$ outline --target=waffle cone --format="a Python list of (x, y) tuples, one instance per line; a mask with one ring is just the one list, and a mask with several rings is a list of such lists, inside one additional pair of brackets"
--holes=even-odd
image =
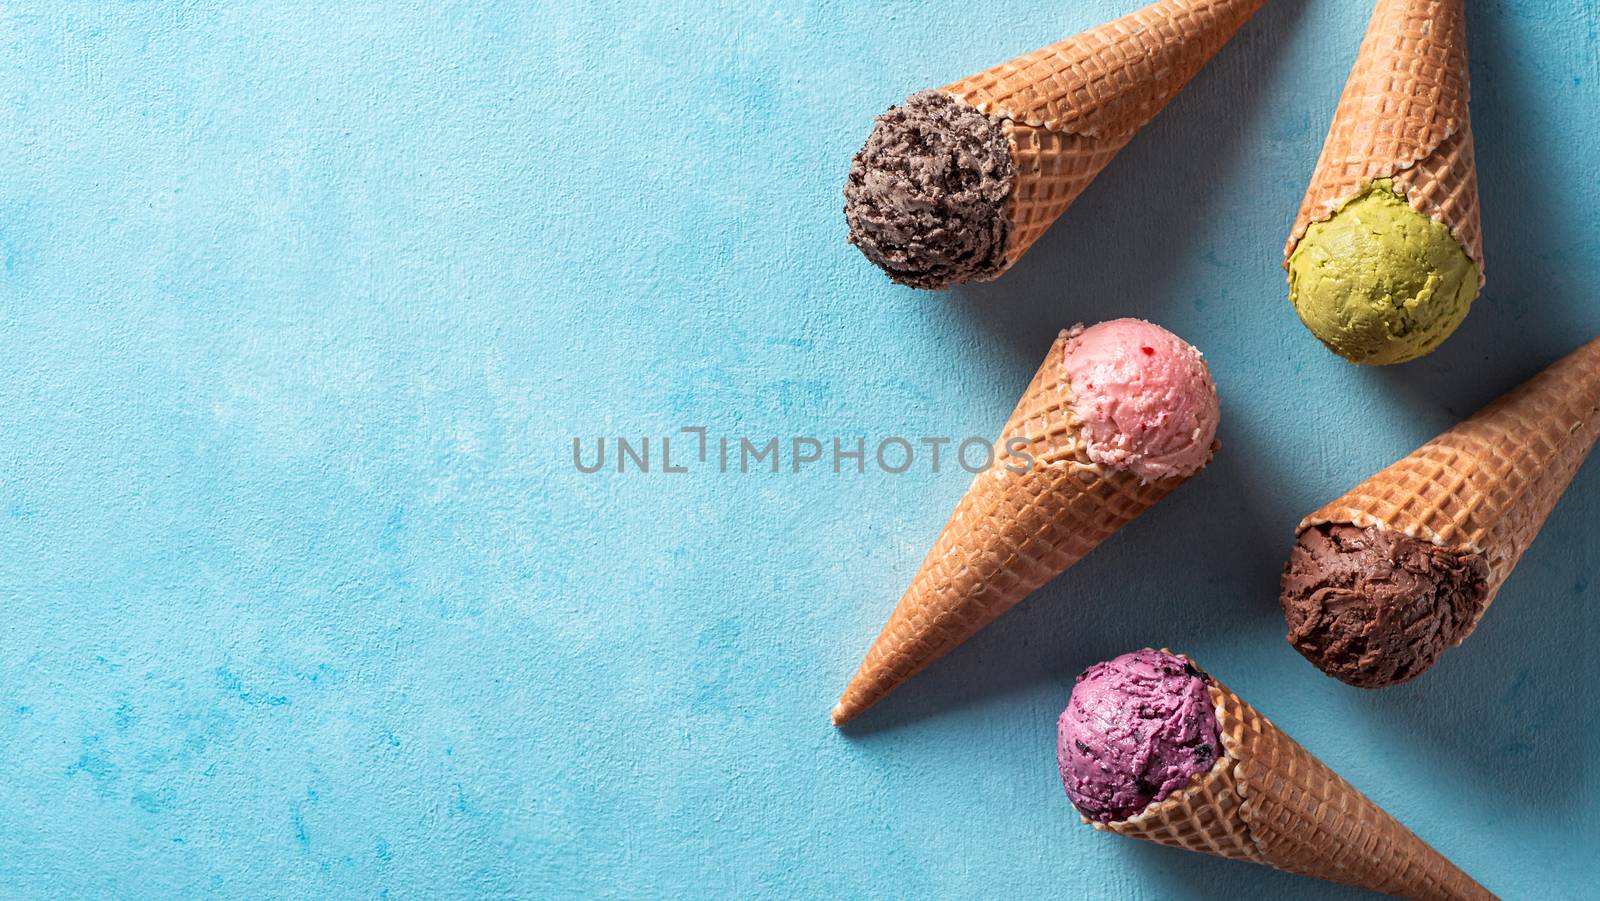
[[(1089, 460), (1071, 405), (1071, 394), (1064, 363), (1068, 332), (1062, 332), (1008, 421), (996, 450), (996, 465), (976, 476), (831, 714), (836, 725), (848, 721), (1072, 565), (1183, 482), (1184, 476), (1145, 483), (1131, 473), (1104, 467)], [(1006, 451), (1018, 438), (1027, 440), (1026, 456)]]
[(1473, 621), (1474, 627), (1535, 537), (1600, 435), (1600, 338), (1595, 338), (1496, 401), (1302, 520), (1296, 534), (1314, 526), (1331, 523), (1390, 529), (1443, 546), (1462, 546), (1484, 555), (1489, 568), (1488, 592)]
[(1149, 122), (1260, 7), (1266, 0), (1162, 0), (1131, 14), (948, 85), (941, 90), (1004, 124), (1016, 174), (1011, 198), (1005, 268), (1012, 266), (1145, 124)]
[(1286, 246), (1285, 265), (1311, 223), (1327, 219), (1374, 181), (1388, 178), (1415, 210), (1447, 225), (1482, 274), (1484, 263), (1474, 147), (1470, 121), (1466, 26), (1463, 0), (1378, 0)]
[(1009, 229), (1006, 244), (1004, 266), (997, 275), (1014, 265), (1080, 195), (1103, 169), (1133, 137), (1132, 132), (1112, 139), (1101, 139), (1057, 132), (1008, 120), (1003, 125), (1011, 153), (1015, 176), (1008, 206)]
[(1226, 858), (1264, 864), (1288, 872), (1411, 899), (1491, 899), (1495, 897), (1317, 759), (1220, 682), (1213, 680), (1209, 688), (1219, 721), (1223, 751), (1214, 767), (1178, 792), (1129, 819), (1108, 823), (1090, 823), (1097, 829)]

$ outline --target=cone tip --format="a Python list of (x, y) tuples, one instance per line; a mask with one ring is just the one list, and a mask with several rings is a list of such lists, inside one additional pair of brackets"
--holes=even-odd
[(847, 707), (842, 698), (833, 708), (831, 712), (831, 722), (836, 727), (841, 726), (853, 718), (854, 712)]

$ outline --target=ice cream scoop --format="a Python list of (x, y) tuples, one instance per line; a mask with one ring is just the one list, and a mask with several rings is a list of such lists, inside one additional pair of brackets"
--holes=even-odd
[(845, 190), (849, 240), (897, 282), (915, 287), (936, 288), (991, 276), (1003, 269), (1009, 228), (1006, 213), (1016, 174), (1005, 132), (996, 122), (942, 92), (929, 90), (913, 94), (905, 103), (879, 116), (865, 146), (854, 158)]
[(1209, 457), (1221, 414), (1217, 394), (1208, 368), (1199, 351), (1164, 328), (1142, 320), (1129, 318), (1109, 321), (1072, 332), (1065, 349), (1065, 365), (1089, 458), (1100, 464), (1127, 470), (1148, 481), (1197, 472)]
[(1416, 211), (1394, 189), (1391, 181), (1375, 182), (1328, 219), (1311, 224), (1288, 261), (1291, 300), (1302, 321), (1326, 347), (1352, 362), (1378, 365), (1406, 362), (1433, 351), (1461, 324), (1479, 290), (1479, 270), (1447, 226)]
[(879, 117), (865, 145), (854, 158), (844, 190), (849, 241), (898, 283), (931, 290), (955, 283), (993, 280), (1015, 263), (1106, 166), (1263, 4), (1262, 0), (1161, 0), (1113, 21), (940, 88), (917, 93)]
[(1220, 749), (1216, 712), (1207, 691), (1208, 678), (1181, 656), (1145, 648), (1092, 666), (1079, 675), (1068, 705), (1058, 720), (1058, 763), (1063, 784), (1073, 803), (1086, 818), (1103, 822), (1124, 819), (1165, 798), (1214, 765)]
[(1484, 261), (1473, 134), (1470, 118), (1466, 23), (1463, 0), (1378, 0), (1283, 252), (1293, 307), (1309, 330), (1332, 351), (1355, 363), (1378, 365), (1406, 362), (1433, 351), (1461, 324), (1483, 283)]
[(1459, 642), (1471, 629), (1488, 593), (1488, 567), (1484, 554), (1465, 546), (1441, 546), (1385, 528), (1323, 523), (1300, 533), (1282, 577), (1281, 601), (1287, 621), (1289, 642), (1331, 675), (1359, 687), (1378, 687), (1407, 681), (1431, 666), (1447, 648)]
[(1215, 449), (1214, 437), (1219, 417), (1216, 387), (1199, 352), (1166, 330), (1146, 322), (1124, 319), (1061, 332), (1005, 425), (995, 446), (995, 465), (976, 475), (831, 713), (836, 725), (849, 721), (1075, 563), (1206, 465)]

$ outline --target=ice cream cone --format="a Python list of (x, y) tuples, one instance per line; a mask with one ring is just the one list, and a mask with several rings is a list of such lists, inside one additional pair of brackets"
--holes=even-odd
[(1472, 631), (1534, 538), (1600, 435), (1600, 338), (1595, 338), (1468, 418), (1305, 518), (1297, 528), (1297, 535), (1315, 526), (1332, 523), (1391, 530), (1444, 547), (1460, 547), (1484, 556), (1488, 569), (1488, 592), (1456, 645)]
[(1216, 708), (1223, 750), (1215, 765), (1184, 788), (1127, 819), (1105, 823), (1089, 821), (1096, 829), (1223, 857), (1263, 864), (1288, 872), (1420, 901), (1491, 899), (1495, 897), (1317, 759), (1214, 677), (1208, 689)]
[[(854, 163), (845, 191), (850, 240), (897, 281), (922, 288), (941, 288), (953, 282), (994, 280), (1014, 264), (1147, 122), (1151, 120), (1262, 5), (1266, 0), (1160, 0), (1121, 18), (932, 91), (921, 92), (885, 116)], [(938, 104), (967, 113), (964, 119)]]
[(941, 90), (1004, 124), (1017, 175), (1009, 205), (1010, 229), (1006, 247), (1005, 268), (1014, 264), (1147, 122), (1151, 121), (1266, 0), (1161, 0), (1118, 19), (945, 86)]
[(1007, 422), (995, 452), (995, 465), (975, 478), (831, 714), (836, 725), (848, 721), (1072, 565), (1183, 482), (1185, 475), (1146, 482), (1130, 472), (1092, 462), (1072, 407), (1072, 393), (1063, 360), (1071, 333), (1062, 332)]
[(1389, 179), (1413, 209), (1448, 226), (1471, 260), (1477, 264), (1481, 284), (1484, 268), (1475, 159), (1470, 117), (1464, 0), (1378, 0), (1284, 251), (1285, 267), (1311, 223), (1328, 219), (1348, 201), (1378, 180)]

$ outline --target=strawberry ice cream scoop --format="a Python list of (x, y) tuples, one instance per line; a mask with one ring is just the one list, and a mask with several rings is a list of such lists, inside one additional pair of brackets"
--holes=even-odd
[(1073, 394), (1073, 410), (1081, 422), (1088, 458), (1104, 466), (1128, 471), (1147, 481), (1194, 474), (1208, 463), (1220, 416), (1217, 392), (1209, 370), (1199, 351), (1164, 328), (1142, 320), (1127, 318), (1074, 329), (1065, 348), (1064, 364)]

